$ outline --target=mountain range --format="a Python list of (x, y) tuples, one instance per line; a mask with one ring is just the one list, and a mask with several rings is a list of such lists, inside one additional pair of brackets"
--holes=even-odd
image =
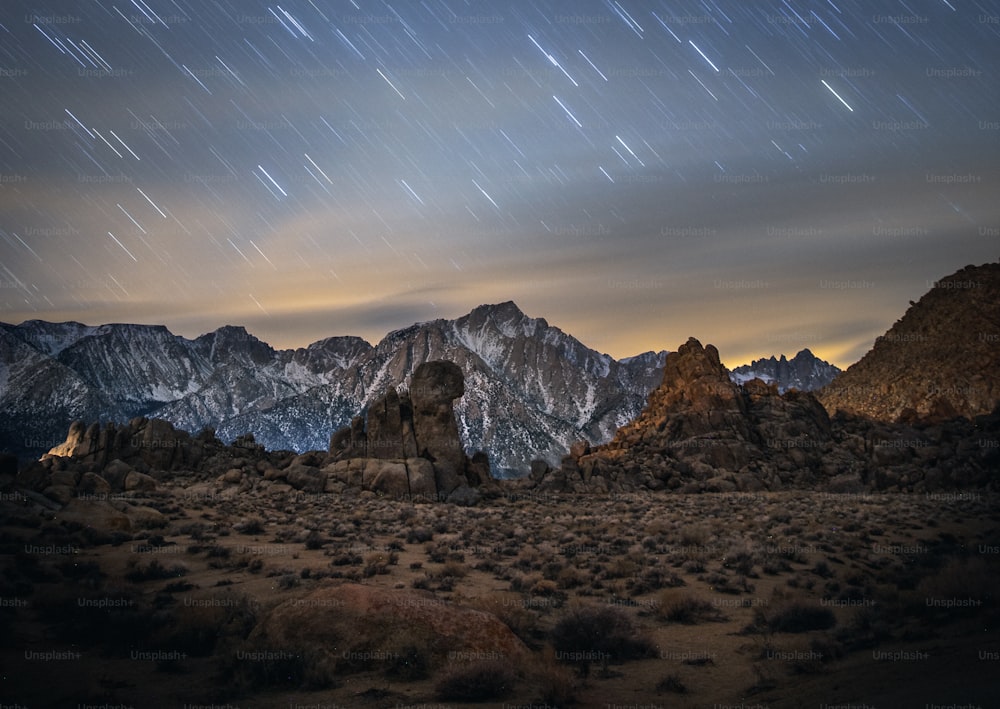
[[(439, 358), (455, 362), (465, 374), (465, 393), (455, 407), (462, 444), (467, 451), (486, 450), (494, 477), (522, 477), (538, 458), (555, 466), (578, 440), (596, 446), (612, 440), (618, 429), (635, 420), (664, 378), (665, 350), (617, 360), (593, 350), (542, 319), (528, 317), (512, 302), (478, 307), (462, 318), (424, 322), (391, 333), (375, 346), (355, 336), (331, 337), (295, 350), (276, 350), (239, 327), (227, 326), (189, 341), (160, 326), (117, 324), (94, 326), (33, 320), (18, 325), (0, 324), (0, 449), (34, 458), (62, 443), (70, 421), (125, 422), (138, 415), (160, 418), (193, 433), (209, 427), (224, 441), (249, 432), (269, 450), (326, 450), (331, 433), (344, 427), (394, 386), (404, 394), (417, 365)], [(793, 357), (760, 359), (724, 374), (743, 389), (758, 378), (781, 394), (790, 390), (813, 391), (828, 412), (890, 422), (987, 414), (1000, 399), (1000, 263), (966, 268), (939, 281), (872, 348), (863, 359), (843, 373), (804, 349)]]
[(659, 383), (664, 353), (649, 352), (621, 360), (594, 351), (541, 318), (529, 318), (512, 302), (482, 306), (455, 320), (433, 320), (393, 332), (374, 346), (355, 336), (331, 337), (296, 350), (276, 350), (239, 327), (227, 326), (189, 341), (160, 326), (116, 324), (95, 326), (34, 320), (17, 325), (0, 324), (0, 446), (18, 454), (35, 456), (60, 443), (71, 420), (126, 421), (138, 415), (160, 418), (192, 433), (211, 426), (226, 441), (248, 432), (269, 449), (309, 450), (327, 448), (331, 432), (340, 428), (392, 386), (406, 390), (415, 367), (428, 360), (449, 359), (465, 371), (467, 392), (456, 407), (462, 441), (468, 450), (483, 450), (489, 453), (494, 476), (524, 475), (534, 457), (556, 462), (575, 440), (604, 441), (640, 411), (648, 393)]
[(808, 349), (803, 349), (790, 360), (783, 355), (755, 360), (749, 364), (734, 368), (730, 374), (732, 381), (738, 384), (743, 384), (754, 379), (758, 379), (777, 386), (779, 393), (784, 393), (792, 388), (802, 391), (813, 391), (829, 384), (842, 372), (839, 368), (818, 358)]

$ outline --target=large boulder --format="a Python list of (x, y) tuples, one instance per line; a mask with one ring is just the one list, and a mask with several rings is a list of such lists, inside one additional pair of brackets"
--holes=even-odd
[(528, 649), (509, 627), (492, 614), (459, 606), (411, 590), (389, 590), (367, 585), (347, 583), (318, 589), (301, 598), (289, 600), (276, 607), (251, 632), (249, 640), (254, 646), (277, 650), (291, 649), (297, 652), (306, 652), (327, 668), (356, 666), (352, 658), (373, 657), (391, 659), (391, 655), (413, 648), (422, 654), (429, 667), (433, 668), (465, 658), (493, 658), (515, 665), (528, 657)]
[(286, 471), (285, 479), (289, 485), (298, 490), (306, 492), (319, 493), (324, 491), (326, 482), (326, 473), (325, 473), (314, 467), (297, 463), (293, 463)]
[(364, 489), (398, 500), (409, 499), (410, 495), (407, 467), (404, 461), (395, 461), (372, 458), (367, 460), (363, 481)]

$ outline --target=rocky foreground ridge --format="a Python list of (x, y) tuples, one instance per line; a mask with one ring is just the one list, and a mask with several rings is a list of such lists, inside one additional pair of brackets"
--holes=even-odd
[(330, 450), (298, 454), (288, 451), (268, 451), (249, 434), (237, 438), (232, 445), (224, 445), (209, 428), (194, 437), (162, 420), (137, 417), (125, 425), (73, 423), (65, 441), (18, 474), (18, 485), (38, 494), (35, 502), (49, 501), (53, 507), (69, 505), (76, 500), (121, 501), (114, 509), (125, 512), (127, 493), (153, 491), (165, 476), (189, 476), (189, 494), (212, 496), (259, 492), (343, 493), (348, 490), (401, 500), (447, 501), (467, 505), (497, 491), (497, 483), (489, 475), (489, 460), (483, 452), (468, 458), (459, 439), (453, 402), (465, 392), (462, 371), (451, 362), (431, 361), (417, 367), (410, 392), (401, 396), (392, 388), (362, 416), (355, 417), (350, 427), (332, 434)]
[(583, 443), (576, 445), (555, 470), (538, 461), (525, 487), (542, 491), (609, 492), (668, 490), (684, 493), (777, 490), (794, 488), (848, 492), (874, 490), (921, 492), (996, 484), (1000, 464), (1000, 409), (971, 420), (959, 417), (943, 421), (916, 420), (909, 423), (887, 423), (839, 411), (832, 419), (815, 395), (792, 390), (780, 395), (776, 386), (755, 379), (738, 386), (732, 380), (715, 347), (692, 338), (666, 357), (663, 382), (650, 396), (646, 407), (635, 421), (621, 428), (609, 443), (593, 447)]

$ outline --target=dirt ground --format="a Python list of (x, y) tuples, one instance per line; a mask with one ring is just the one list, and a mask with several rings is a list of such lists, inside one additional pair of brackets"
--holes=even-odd
[[(1000, 706), (1000, 612), (995, 591), (1000, 580), (1000, 506), (996, 495), (981, 492), (929, 495), (838, 495), (802, 492), (685, 495), (655, 494), (606, 497), (512, 494), (471, 507), (390, 500), (363, 493), (353, 495), (233, 493), (192, 494), (192, 480), (180, 476), (129, 502), (157, 510), (124, 529), (63, 520), (57, 512), (34, 513), (24, 501), (5, 497), (0, 532), (0, 707), (435, 707), (677, 707), (732, 708)], [(467, 664), (416, 656), (404, 664), (377, 653), (362, 663), (318, 663), (315, 647), (290, 648), (284, 661), (239, 661), (249, 634), (279, 604), (342, 583), (359, 583), (493, 612), (526, 644), (528, 659), (477, 668), (504, 677), (500, 683), (478, 679)], [(609, 654), (609, 661), (567, 662), (574, 651)]]

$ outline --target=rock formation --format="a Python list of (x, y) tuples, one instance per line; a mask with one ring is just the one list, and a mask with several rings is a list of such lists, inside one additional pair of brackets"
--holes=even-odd
[(42, 459), (55, 456), (73, 458), (83, 463), (95, 463), (102, 468), (115, 459), (131, 463), (141, 461), (151, 469), (170, 470), (179, 467), (195, 468), (204, 454), (202, 442), (193, 438), (186, 432), (175, 429), (170, 423), (162, 420), (138, 417), (121, 426), (109, 423), (103, 427), (96, 422), (88, 426), (83, 421), (76, 421), (71, 425), (65, 442), (51, 449)]
[(838, 410), (882, 421), (946, 420), (959, 415), (968, 418), (991, 413), (1000, 400), (1000, 262), (968, 267), (931, 284), (929, 291), (898, 320), (887, 333), (877, 338), (871, 351), (816, 394), (832, 416)]
[(779, 394), (776, 387), (756, 379), (739, 386), (733, 383), (715, 348), (692, 339), (666, 358), (663, 383), (650, 394), (647, 406), (636, 420), (621, 428), (610, 443), (592, 448), (583, 444), (574, 447), (556, 471), (538, 464), (525, 486), (554, 491), (607, 492), (673, 489), (681, 493), (774, 490), (793, 488), (849, 492), (871, 489), (895, 491), (924, 491), (996, 484), (1000, 414), (978, 417), (975, 421), (891, 423), (840, 414), (832, 420), (814, 395), (795, 391)]
[(413, 374), (410, 391), (401, 395), (392, 386), (369, 407), (366, 416), (355, 417), (350, 425), (331, 435), (329, 452), (333, 462), (325, 468), (333, 480), (398, 498), (422, 498), (469, 502), (477, 496), (471, 489), (495, 485), (489, 475), (489, 464), (483, 453), (468, 459), (461, 445), (453, 404), (464, 392), (464, 378), (461, 369), (451, 361), (430, 361), (420, 365)]
[(155, 490), (157, 476), (193, 474), (192, 491), (197, 494), (218, 494), (254, 490), (275, 492), (342, 493), (351, 488), (401, 500), (445, 500), (460, 504), (475, 504), (484, 492), (495, 493), (497, 483), (491, 478), (488, 459), (481, 452), (468, 459), (461, 445), (452, 402), (464, 392), (463, 372), (451, 362), (431, 361), (417, 367), (411, 392), (400, 396), (392, 386), (369, 408), (366, 415), (353, 418), (352, 425), (331, 435), (329, 451), (312, 451), (297, 455), (288, 451), (266, 451), (249, 433), (238, 437), (229, 447), (222, 444), (210, 428), (194, 437), (159, 419), (136, 418), (124, 425), (72, 423), (65, 441), (17, 475), (19, 484), (64, 505), (76, 497), (106, 498), (110, 494), (139, 494)]
[(821, 453), (830, 446), (830, 422), (823, 407), (809, 394), (778, 394), (776, 387), (754, 380), (741, 387), (733, 383), (714, 346), (704, 346), (693, 337), (665, 359), (663, 383), (650, 394), (646, 407), (636, 420), (619, 429), (612, 441), (592, 449), (576, 448), (564, 459), (560, 469), (542, 476), (541, 487), (608, 490), (665, 489), (687, 492), (776, 489), (790, 484), (803, 483), (815, 475), (821, 465)]

